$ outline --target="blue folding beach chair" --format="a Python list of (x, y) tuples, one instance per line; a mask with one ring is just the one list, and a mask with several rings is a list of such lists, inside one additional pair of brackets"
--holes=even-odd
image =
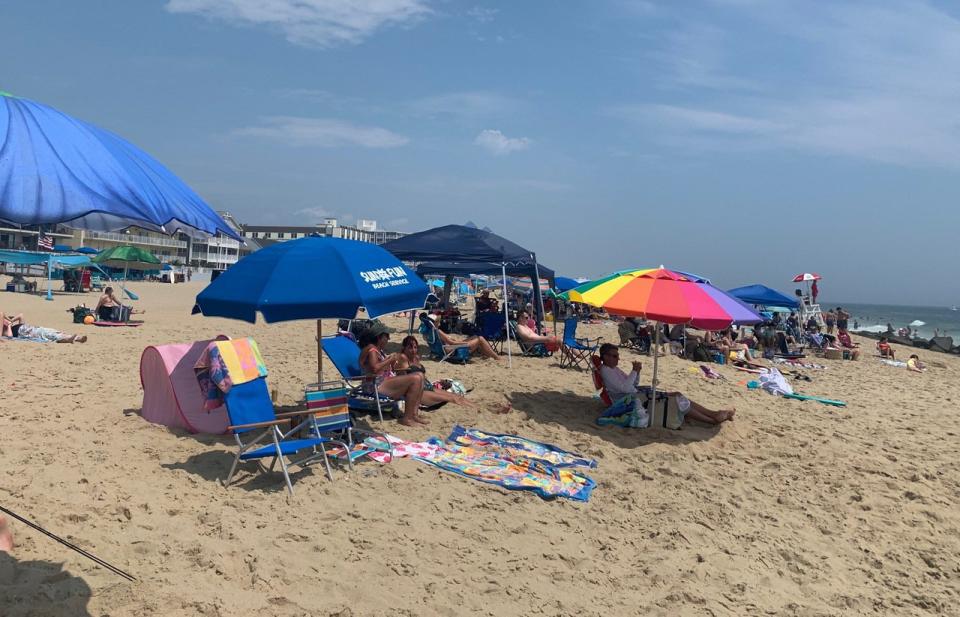
[(510, 339), (516, 342), (520, 349), (522, 355), (533, 357), (550, 357), (552, 354), (544, 343), (540, 342), (531, 343), (522, 341), (518, 335), (515, 321), (512, 320), (508, 322), (510, 331)]
[(505, 317), (502, 312), (484, 314), (483, 319), (480, 326), (479, 335), (486, 339), (497, 353), (501, 353), (502, 347), (506, 339)]
[(421, 324), (418, 330), (429, 347), (432, 356), (441, 362), (446, 361), (463, 364), (469, 362), (471, 354), (467, 345), (444, 345), (437, 331), (436, 325), (426, 315), (420, 315)]
[(374, 380), (374, 389), (375, 395), (366, 394), (361, 391), (361, 386), (364, 379), (364, 375), (359, 363), (360, 349), (354, 340), (346, 336), (331, 336), (322, 338), (323, 350), (336, 367), (348, 389), (348, 409), (368, 413), (375, 410), (382, 423), (384, 409), (395, 414), (399, 414), (398, 402), (393, 399), (380, 394), (377, 385)]
[(590, 359), (591, 355), (598, 352), (602, 336), (594, 339), (576, 337), (576, 331), (578, 323), (577, 317), (573, 316), (564, 320), (564, 330), (560, 363), (560, 367), (590, 368)]
[[(326, 454), (325, 445), (333, 443), (347, 449), (347, 445), (341, 441), (319, 436), (302, 439), (296, 437), (303, 429), (315, 421), (310, 417), (286, 432), (281, 431), (280, 425), (289, 424), (294, 416), (303, 416), (302, 412), (275, 414), (264, 376), (241, 384), (234, 384), (225, 395), (225, 405), (230, 422), (228, 428), (235, 436), (238, 450), (224, 484), (225, 488), (230, 484), (240, 461), (255, 461), (261, 471), (265, 470), (260, 461), (265, 458), (272, 458), (268, 471), (272, 472), (279, 460), (288, 491), (293, 495), (293, 489), (289, 474), (289, 466), (305, 467), (322, 459), (325, 465), (328, 478), (333, 479), (332, 472)], [(241, 439), (257, 429), (264, 429), (247, 442)], [(302, 452), (306, 453), (298, 459), (291, 458)]]

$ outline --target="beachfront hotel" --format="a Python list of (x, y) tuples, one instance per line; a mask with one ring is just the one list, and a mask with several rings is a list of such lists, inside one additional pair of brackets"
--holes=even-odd
[(340, 238), (372, 243), (379, 245), (404, 236), (405, 232), (383, 230), (378, 228), (377, 221), (369, 219), (358, 219), (356, 226), (344, 225), (340, 224), (338, 219), (330, 217), (312, 226), (297, 226), (283, 225), (279, 226), (247, 225), (242, 225), (242, 234), (244, 238), (259, 242), (263, 246), (268, 246), (280, 242), (309, 236), (315, 234), (326, 237)]

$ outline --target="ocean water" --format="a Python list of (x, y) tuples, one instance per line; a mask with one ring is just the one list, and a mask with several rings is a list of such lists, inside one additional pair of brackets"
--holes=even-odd
[(956, 344), (960, 344), (960, 310), (952, 311), (950, 307), (932, 307), (870, 304), (821, 302), (821, 309), (825, 311), (829, 308), (834, 309), (839, 305), (851, 314), (850, 327), (854, 330), (854, 323), (858, 322), (860, 327), (891, 324), (895, 330), (906, 326), (914, 320), (925, 321), (925, 325), (916, 328), (920, 337), (927, 338), (933, 337), (936, 329), (941, 336), (952, 336)]

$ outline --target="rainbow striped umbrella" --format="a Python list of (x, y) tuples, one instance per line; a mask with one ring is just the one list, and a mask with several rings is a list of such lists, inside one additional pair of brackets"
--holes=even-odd
[[(725, 292), (708, 284), (704, 278), (665, 269), (662, 265), (656, 269), (624, 270), (583, 285), (560, 295), (574, 302), (579, 302), (603, 308), (613, 314), (642, 317), (659, 322), (690, 325), (709, 330), (718, 330), (735, 323), (756, 323), (763, 320), (757, 313)], [(652, 419), (654, 402), (656, 398), (659, 350), (661, 329), (658, 324), (655, 330), (652, 394), (649, 400), (648, 417)], [(643, 421), (634, 408), (631, 423)]]
[(708, 330), (719, 330), (734, 324), (745, 324), (761, 322), (762, 318), (750, 308), (725, 292), (707, 283), (705, 279), (666, 269), (662, 267), (653, 269), (623, 270), (590, 282), (573, 289), (561, 295), (572, 301), (603, 308), (612, 314), (643, 317), (651, 320), (673, 324), (685, 324)]

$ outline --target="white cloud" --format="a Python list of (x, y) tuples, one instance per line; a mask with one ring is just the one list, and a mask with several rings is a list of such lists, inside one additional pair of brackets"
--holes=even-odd
[(472, 119), (510, 113), (516, 110), (521, 105), (518, 101), (494, 92), (480, 91), (466, 91), (462, 92), (454, 92), (417, 99), (409, 103), (408, 107), (412, 113), (429, 117), (444, 116), (451, 116)]
[(508, 137), (498, 130), (492, 129), (487, 129), (480, 132), (475, 140), (475, 144), (479, 145), (495, 155), (504, 155), (513, 152), (527, 149), (531, 145), (531, 140), (525, 137), (513, 138)]
[(236, 129), (233, 133), (237, 135), (257, 137), (275, 140), (294, 146), (336, 147), (345, 146), (359, 146), (369, 148), (391, 148), (407, 144), (409, 139), (392, 131), (379, 127), (357, 125), (341, 120), (325, 118), (312, 118), (285, 116), (265, 117), (259, 125)]
[(499, 9), (479, 6), (474, 6), (466, 12), (467, 16), (481, 23), (491, 23), (499, 12)]
[(825, 11), (806, 11), (802, 5), (783, 2), (723, 2), (724, 23), (735, 22), (744, 29), (764, 33), (778, 44), (767, 48), (762, 63), (757, 61), (756, 41), (712, 24), (689, 23), (668, 39), (661, 54), (662, 84), (683, 91), (685, 101), (696, 97), (697, 103), (672, 105), (630, 104), (606, 108), (610, 114), (642, 124), (645, 132), (663, 143), (695, 148), (711, 147), (784, 148), (912, 166), (960, 167), (960, 82), (953, 78), (960, 63), (960, 20), (928, 2), (897, 0), (881, 3), (855, 1), (831, 4)]
[(336, 214), (322, 207), (311, 207), (309, 208), (305, 208), (295, 211), (294, 214), (304, 217), (313, 221), (320, 221), (325, 218), (332, 217), (336, 218)]
[(209, 19), (242, 25), (263, 26), (279, 31), (292, 43), (305, 46), (332, 47), (341, 44), (357, 44), (384, 27), (412, 25), (432, 12), (425, 0), (169, 0), (165, 8), (172, 13), (198, 14)]

